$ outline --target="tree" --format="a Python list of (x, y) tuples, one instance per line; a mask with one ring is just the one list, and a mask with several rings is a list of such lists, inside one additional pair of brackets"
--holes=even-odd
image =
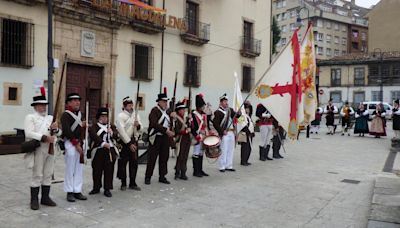
[(272, 37), (273, 35), (272, 42), (272, 54), (275, 54), (276, 52), (276, 46), (281, 38), (281, 33), (280, 28), (279, 28), (276, 20), (274, 16), (273, 18), (272, 27)]

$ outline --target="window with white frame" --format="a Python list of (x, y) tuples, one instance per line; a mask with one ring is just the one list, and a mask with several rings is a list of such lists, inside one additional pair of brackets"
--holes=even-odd
[(339, 56), (340, 54), (339, 50), (335, 49), (334, 52), (334, 56)]
[(289, 15), (285, 12), (283, 12), (282, 15), (282, 20), (286, 20), (287, 19), (287, 15)]
[(296, 10), (292, 10), (290, 13), (290, 16), (291, 18), (296, 17), (297, 13)]
[(327, 56), (331, 56), (332, 55), (332, 51), (331, 48), (327, 48), (326, 50), (326, 54)]
[(316, 40), (320, 41), (323, 41), (324, 34), (322, 33), (318, 33), (318, 39)]
[(317, 47), (316, 51), (317, 49), (317, 54), (319, 55), (323, 55), (323, 47)]
[(327, 34), (326, 37), (326, 42), (328, 43), (332, 42), (331, 41), (332, 36), (329, 34)]
[(323, 27), (323, 21), (321, 19), (317, 19), (317, 27), (323, 28), (321, 27)]
[(294, 23), (291, 23), (290, 26), (290, 30), (293, 31), (297, 28), (296, 27)]
[(337, 44), (339, 43), (339, 38), (340, 37), (336, 36), (334, 38), (334, 43)]
[(276, 21), (281, 21), (281, 14), (277, 14), (276, 19), (278, 20)]
[(282, 7), (286, 7), (286, 0), (283, 0), (282, 3)]
[(284, 46), (285, 46), (287, 41), (286, 42), (286, 38), (281, 38), (281, 45)]
[(339, 30), (339, 24), (338, 23), (334, 23), (334, 28), (335, 30)]
[(342, 45), (347, 45), (347, 38), (343, 37), (342, 37), (342, 41), (341, 39)]
[(281, 27), (281, 32), (283, 33), (287, 32), (287, 27), (288, 26), (284, 25), (282, 26)]

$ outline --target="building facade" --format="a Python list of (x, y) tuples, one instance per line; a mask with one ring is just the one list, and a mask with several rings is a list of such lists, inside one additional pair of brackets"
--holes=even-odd
[[(350, 53), (367, 52), (367, 37), (368, 23), (363, 17), (368, 11), (367, 9), (357, 6), (354, 1), (344, 1), (340, 0), (336, 1), (322, 0), (275, 0), (273, 4), (273, 14), (277, 21), (281, 31), (281, 39), (277, 46), (278, 51), (290, 40), (294, 30), (298, 28), (297, 18), (301, 18), (303, 26), (307, 24), (310, 19), (314, 26), (314, 35), (316, 47), (317, 59), (327, 59), (343, 55)], [(306, 26), (300, 28), (299, 37), (304, 35)]]
[(382, 56), (376, 53), (347, 55), (327, 60), (319, 60), (317, 64), (319, 68), (319, 89), (320, 94), (319, 98), (321, 104), (326, 104), (331, 97), (333, 102), (340, 105), (347, 101), (355, 106), (363, 101), (384, 101), (390, 104), (396, 99), (400, 98), (400, 52), (391, 52), (389, 53), (382, 53)]
[[(234, 72), (238, 73), (244, 97), (268, 66), (270, 49), (270, 18), (271, 4), (267, 1), (255, 1), (251, 0), (239, 1), (222, 0), (218, 1), (194, 0), (165, 1), (164, 10), (162, 0), (152, 0), (130, 1), (68, 0), (54, 0), (54, 57), (59, 63), (54, 75), (54, 95), (56, 95), (61, 76), (63, 65), (65, 65), (64, 76), (61, 88), (61, 101), (64, 101), (65, 94), (71, 92), (79, 92), (85, 100), (90, 100), (90, 116), (94, 116), (97, 107), (111, 104), (114, 115), (121, 110), (122, 100), (125, 96), (131, 96), (135, 101), (138, 85), (140, 81), (139, 102), (139, 113), (147, 126), (147, 115), (153, 106), (161, 88), (166, 87), (170, 98), (172, 94), (176, 74), (177, 82), (176, 96), (178, 100), (188, 96), (191, 87), (193, 96), (201, 91), (205, 96), (205, 100), (211, 103), (215, 110), (218, 106), (218, 97), (225, 93), (232, 98), (234, 85)], [(19, 103), (13, 106), (4, 104), (5, 96), (0, 107), (0, 115), (7, 115), (12, 110), (16, 110), (15, 120), (0, 124), (0, 132), (22, 127), (21, 121), (26, 111), (30, 110), (30, 101), (37, 90), (32, 85), (46, 84), (47, 72), (46, 44), (47, 40), (47, 7), (43, 1), (34, 1), (38, 4), (28, 5), (1, 0), (4, 17), (17, 15), (18, 19), (30, 19), (35, 26), (34, 64), (24, 69), (1, 65), (0, 77), (3, 83), (21, 83), (23, 93)], [(25, 14), (24, 6), (33, 15)], [(9, 4), (15, 8), (15, 12), (9, 9)]]

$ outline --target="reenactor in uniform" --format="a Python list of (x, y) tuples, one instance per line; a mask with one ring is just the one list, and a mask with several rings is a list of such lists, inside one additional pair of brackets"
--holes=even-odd
[(62, 133), (62, 137), (64, 138), (65, 152), (65, 168), (64, 187), (64, 191), (67, 192), (67, 201), (71, 202), (75, 202), (75, 199), (82, 200), (87, 200), (87, 197), (82, 194), (83, 176), (84, 150), (83, 152), (83, 129), (86, 128), (87, 123), (82, 120), (82, 115), (80, 111), (80, 103), (81, 97), (76, 93), (71, 93), (67, 95), (66, 102), (66, 111), (61, 115)]
[(139, 132), (142, 126), (139, 115), (135, 112), (134, 107), (133, 100), (129, 97), (125, 97), (123, 100), (123, 111), (118, 114), (116, 121), (116, 126), (119, 134), (120, 142), (122, 146), (121, 152), (118, 161), (118, 169), (117, 176), (121, 181), (121, 190), (126, 190), (127, 184), (126, 177), (127, 179), (126, 168), (127, 163), (129, 163), (129, 177), (130, 179), (129, 188), (134, 190), (141, 191), (140, 187), (136, 184), (136, 178), (138, 167), (138, 144)]
[[(146, 172), (145, 177), (145, 184), (148, 185), (151, 183), (151, 177), (152, 177), (157, 157), (159, 157), (159, 183), (170, 184), (170, 182), (165, 177), (168, 172), (167, 168), (167, 164), (169, 156), (169, 151), (171, 144), (170, 140), (174, 137), (174, 131), (170, 130), (171, 120), (170, 113), (167, 113), (168, 104), (168, 100), (166, 93), (158, 94), (157, 106), (153, 107), (149, 115), (149, 142)], [(171, 116), (174, 117), (175, 113)]]
[(187, 180), (189, 178), (186, 176), (188, 155), (189, 153), (191, 144), (190, 131), (190, 123), (189, 118), (185, 118), (186, 109), (188, 108), (185, 103), (185, 101), (176, 103), (175, 111), (177, 114), (175, 118), (175, 131), (178, 154), (176, 161), (175, 172), (175, 179)]
[(235, 124), (233, 123), (235, 116), (235, 111), (228, 106), (228, 98), (226, 94), (225, 94), (220, 97), (220, 105), (218, 109), (214, 113), (213, 125), (216, 130), (221, 138), (221, 146), (220, 144), (221, 151), (221, 155), (219, 158), (219, 168), (220, 172), (231, 171), (236, 171), (233, 167), (233, 161), (235, 145)]
[(108, 108), (98, 108), (98, 111), (96, 115), (97, 123), (91, 127), (89, 132), (92, 143), (91, 151), (92, 163), (93, 190), (88, 193), (91, 195), (99, 193), (102, 186), (102, 176), (104, 175), (103, 188), (104, 186), (104, 195), (107, 197), (111, 197), (112, 195), (110, 191), (113, 187), (114, 167), (117, 155), (113, 141), (113, 139), (116, 139), (118, 135), (115, 126), (109, 124), (108, 116), (109, 112)]
[(39, 210), (39, 199), (38, 201), (40, 186), (42, 191), (40, 204), (48, 206), (56, 206), (56, 204), (49, 196), (51, 182), (51, 178), (54, 168), (54, 154), (49, 154), (49, 146), (53, 146), (56, 141), (56, 136), (51, 136), (51, 131), (57, 135), (61, 135), (61, 130), (58, 129), (57, 123), (52, 123), (53, 119), (52, 115), (47, 115), (47, 101), (44, 94), (33, 97), (33, 102), (31, 105), (34, 109), (34, 113), (29, 114), (25, 117), (24, 126), (25, 135), (29, 142), (35, 142), (36, 146), (32, 147), (31, 153), (26, 154), (26, 159), (34, 162), (28, 167), (33, 169), (31, 188), (31, 199), (30, 206), (32, 210)]
[(259, 119), (258, 124), (260, 129), (261, 145), (259, 146), (260, 152), (260, 160), (263, 161), (269, 160), (273, 160), (274, 159), (268, 157), (269, 152), (271, 145), (272, 134), (273, 126), (273, 119), (271, 115), (264, 105), (258, 103), (256, 111), (256, 115)]

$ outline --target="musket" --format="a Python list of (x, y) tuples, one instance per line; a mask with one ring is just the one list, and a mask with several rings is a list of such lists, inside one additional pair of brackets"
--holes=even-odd
[[(135, 115), (134, 119), (134, 123), (138, 120), (137, 115), (138, 117), (138, 105), (139, 99), (140, 85), (140, 81), (138, 81), (137, 88), (135, 104), (134, 111), (134, 115)], [(140, 138), (140, 135), (138, 133), (137, 127), (133, 126), (133, 136), (135, 140), (133, 141), (138, 142)], [(138, 146), (135, 153), (133, 153), (134, 159), (135, 160), (139, 159), (138, 158), (138, 148), (139, 150)]]
[[(176, 72), (174, 84), (173, 97), (172, 96), (170, 106), (171, 112), (173, 112), (175, 111), (176, 92), (177, 84), (178, 72)], [(172, 148), (176, 147), (176, 143), (174, 137), (173, 138), (172, 136), (171, 141)], [(172, 119), (170, 122), (170, 130), (173, 131), (174, 131), (174, 122)]]
[[(110, 116), (111, 112), (110, 99), (111, 101), (110, 97), (110, 93), (108, 91), (107, 98), (107, 106), (108, 112), (107, 119), (108, 121), (107, 126), (107, 130), (106, 135), (107, 133), (107, 139), (111, 140), (110, 141), (111, 143), (112, 137), (108, 131), (110, 128), (111, 130), (111, 125)], [(108, 149), (109, 153), (109, 157), (111, 162), (113, 162), (111, 151), (111, 149)]]
[(80, 153), (80, 163), (83, 164), (84, 164), (85, 160), (84, 159), (85, 153), (86, 155), (89, 147), (88, 138), (89, 119), (89, 98), (88, 98), (90, 94), (90, 82), (88, 82), (88, 86), (86, 90), (86, 94), (85, 111), (85, 118), (86, 124), (85, 131), (85, 135), (84, 149), (83, 153)]
[[(53, 118), (52, 123), (54, 123), (57, 121), (58, 115), (58, 111), (60, 103), (61, 89), (63, 82), (65, 69), (67, 62), (67, 53), (65, 53), (64, 60), (64, 62), (61, 73), (61, 76), (58, 88), (56, 102), (53, 113)], [(49, 145), (48, 153), (52, 155), (54, 154), (54, 143), (51, 142)], [(50, 135), (52, 136), (56, 133), (54, 131), (50, 131)], [(48, 82), (48, 86), (53, 86), (51, 82)]]

